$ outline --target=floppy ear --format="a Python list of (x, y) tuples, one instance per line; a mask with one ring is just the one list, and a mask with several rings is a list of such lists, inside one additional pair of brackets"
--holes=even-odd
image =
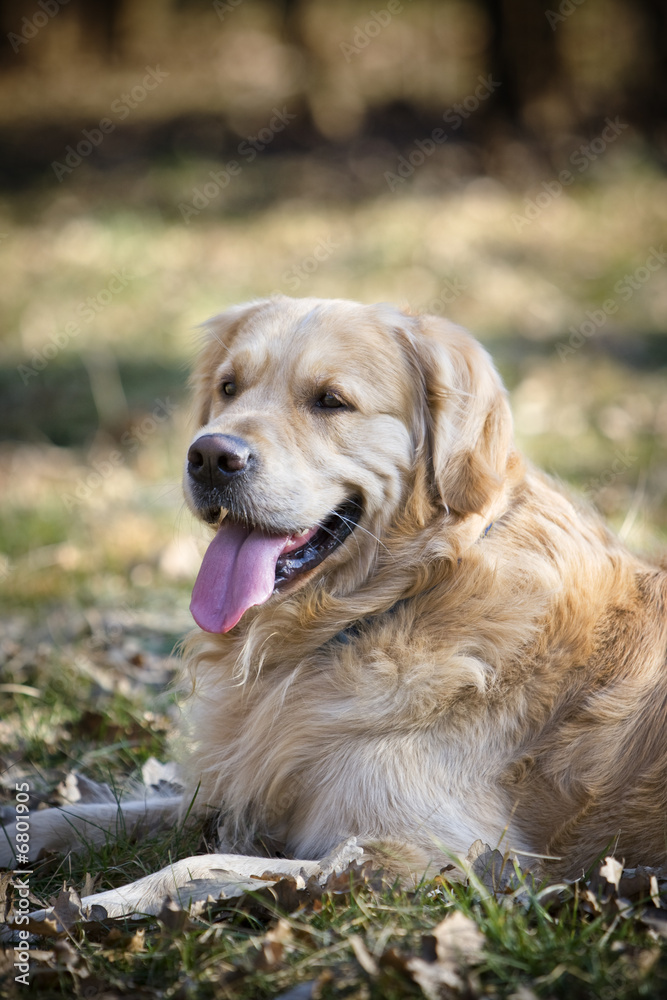
[(239, 329), (249, 317), (258, 311), (268, 303), (264, 300), (234, 306), (210, 319), (201, 325), (202, 335), (202, 344), (189, 383), (193, 393), (193, 410), (198, 427), (203, 426), (209, 422), (211, 402), (215, 388), (216, 371), (224, 360)]
[(416, 317), (416, 330), (412, 343), (422, 375), (427, 409), (426, 415), (432, 471), (436, 492), (445, 507), (459, 514), (483, 513), (502, 488), (512, 449), (512, 420), (505, 389), (489, 355), (475, 339), (464, 330), (436, 316)]

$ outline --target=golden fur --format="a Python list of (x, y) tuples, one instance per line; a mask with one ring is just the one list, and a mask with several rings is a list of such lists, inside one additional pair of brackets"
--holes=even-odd
[[(187, 642), (186, 659), (192, 680), (187, 765), (192, 783), (201, 782), (199, 801), (221, 811), (220, 836), (229, 849), (257, 850), (258, 842), (299, 857), (320, 857), (345, 838), (355, 834), (368, 850), (415, 870), (446, 863), (450, 852), (464, 856), (475, 838), (518, 852), (525, 867), (536, 867), (523, 854), (549, 855), (542, 871), (554, 877), (575, 876), (611, 847), (628, 864), (661, 864), (666, 858), (667, 573), (630, 553), (592, 512), (523, 461), (514, 448), (506, 393), (486, 352), (468, 333), (435, 316), (409, 316), (387, 305), (279, 298), (233, 308), (213, 321), (194, 376), (199, 431), (240, 435), (262, 456), (262, 473), (247, 499), (250, 520), (274, 531), (297, 532), (325, 517), (352, 490), (363, 496), (363, 519), (344, 544), (291, 590), (247, 611), (237, 626), (224, 636), (198, 632)], [(312, 410), (313, 394), (327, 389), (338, 391), (355, 409), (325, 414)], [(219, 390), (221, 380), (234, 376), (237, 396), (226, 401)]]
[[(119, 821), (135, 834), (183, 815), (199, 782), (196, 810), (215, 812), (223, 851), (280, 852), (296, 858), (321, 859), (349, 837), (393, 871), (421, 875), (463, 855), (477, 838), (518, 855), (521, 865), (550, 878), (575, 877), (610, 849), (628, 865), (665, 863), (667, 812), (667, 571), (630, 553), (593, 512), (523, 461), (514, 448), (507, 396), (487, 353), (468, 333), (437, 317), (407, 315), (389, 306), (280, 297), (231, 309), (211, 322), (194, 378), (198, 432), (242, 437), (260, 459), (240, 493), (244, 517), (269, 533), (293, 535), (317, 524), (352, 494), (361, 498), (363, 513), (354, 531), (321, 563), (245, 613), (227, 634), (194, 633), (185, 644), (185, 663), (192, 685), (181, 749), (188, 779), (184, 804), (179, 797), (116, 804), (83, 804), (31, 814), (31, 857), (87, 839), (101, 844)], [(205, 899), (214, 875), (231, 869), (262, 874), (267, 862), (221, 854), (188, 859), (130, 885), (83, 900), (105, 906), (108, 913), (159, 912), (166, 893), (187, 899), (199, 886)], [(15, 827), (0, 838), (0, 864), (14, 864)], [(348, 406), (324, 411), (313, 402), (334, 391)], [(186, 471), (186, 497), (197, 512), (197, 499)], [(219, 391), (226, 380), (237, 386), (231, 399)]]

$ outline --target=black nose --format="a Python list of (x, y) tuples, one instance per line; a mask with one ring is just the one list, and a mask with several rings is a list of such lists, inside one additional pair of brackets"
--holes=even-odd
[(232, 435), (208, 434), (200, 436), (191, 446), (187, 454), (189, 476), (198, 483), (209, 486), (225, 486), (232, 479), (247, 471), (254, 459), (246, 442)]

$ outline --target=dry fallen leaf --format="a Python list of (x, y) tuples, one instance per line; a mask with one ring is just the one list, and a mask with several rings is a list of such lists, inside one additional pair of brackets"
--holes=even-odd
[(481, 841), (477, 839), (471, 847), (465, 861), (469, 871), (484, 887), (494, 894), (510, 893), (518, 888), (520, 884), (515, 871), (514, 864), (510, 859), (508, 854), (503, 855), (498, 849), (492, 849)]
[(64, 887), (56, 898), (51, 898), (52, 909), (53, 915), (67, 931), (82, 919), (81, 900), (78, 894), (75, 890)]
[(607, 856), (604, 863), (600, 868), (600, 875), (607, 880), (608, 883), (614, 886), (618, 893), (619, 885), (623, 872), (623, 864), (611, 856)]
[(133, 932), (128, 932), (124, 931), (119, 928), (114, 927), (102, 942), (104, 948), (122, 949), (124, 952), (134, 953), (144, 952), (145, 948), (145, 928), (141, 928)]
[(261, 971), (267, 972), (275, 970), (282, 962), (285, 948), (292, 940), (292, 932), (289, 923), (280, 917), (275, 926), (267, 932), (260, 944), (260, 950), (255, 963), (255, 968)]
[(366, 862), (362, 864), (356, 862), (352, 862), (340, 872), (333, 871), (327, 878), (322, 887), (323, 892), (333, 894), (338, 894), (349, 893), (352, 887), (364, 884), (368, 881), (373, 870), (371, 862)]
[(463, 981), (457, 972), (437, 962), (430, 963), (420, 958), (411, 958), (405, 963), (412, 978), (420, 987), (428, 1000), (442, 1000), (443, 995), (447, 995), (445, 990), (460, 992), (464, 985)]
[(469, 965), (474, 964), (480, 960), (484, 946), (484, 936), (472, 919), (458, 911), (446, 917), (434, 928), (432, 935), (435, 939), (437, 960), (443, 963), (453, 965), (462, 964)]
[(595, 893), (588, 888), (584, 888), (581, 892), (580, 896), (582, 909), (589, 914), (596, 915), (600, 914), (602, 910), (599, 900)]
[(47, 917), (40, 919), (30, 919), (27, 924), (22, 925), (31, 933), (36, 934), (42, 937), (55, 938), (60, 936), (65, 932), (62, 926), (57, 920)]
[(171, 789), (176, 793), (183, 789), (183, 785), (179, 777), (176, 763), (172, 761), (165, 763), (159, 761), (153, 757), (149, 757), (142, 767), (141, 772), (144, 785), (148, 788)]
[(97, 782), (75, 771), (67, 773), (65, 778), (57, 787), (57, 791), (62, 803), (72, 805), (79, 803), (94, 803), (113, 802), (117, 801), (112, 790), (108, 784)]
[(80, 894), (81, 898), (91, 895), (94, 893), (96, 883), (101, 873), (94, 876), (90, 873), (86, 872), (82, 889)]
[(462, 992), (465, 988), (465, 969), (481, 962), (484, 946), (484, 936), (472, 919), (458, 911), (447, 917), (435, 927), (432, 934), (424, 937), (425, 953), (435, 956), (435, 961), (429, 961), (422, 958), (412, 958), (407, 960), (406, 967), (429, 1000), (438, 1000), (449, 991)]
[(660, 908), (661, 906), (660, 898), (659, 894), (657, 877), (653, 874), (650, 877), (649, 882), (650, 896), (653, 903), (656, 908)]
[(68, 931), (75, 925), (82, 922), (98, 922), (106, 919), (107, 913), (104, 907), (96, 904), (83, 908), (79, 894), (74, 889), (70, 889), (65, 886), (58, 896), (59, 897), (50, 899), (51, 909), (48, 916), (55, 918), (62, 929)]
[(282, 912), (291, 913), (298, 909), (301, 905), (311, 900), (304, 885), (300, 885), (296, 878), (285, 874), (274, 877), (278, 880), (272, 885), (260, 890), (259, 897), (264, 897), (270, 899), (272, 904), (277, 906)]
[(188, 909), (184, 909), (176, 902), (168, 897), (164, 902), (160, 911), (157, 915), (158, 919), (168, 931), (179, 933), (191, 926)]

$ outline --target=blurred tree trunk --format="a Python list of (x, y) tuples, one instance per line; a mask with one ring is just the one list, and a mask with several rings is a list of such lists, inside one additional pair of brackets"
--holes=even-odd
[(642, 63), (626, 95), (629, 105), (626, 114), (662, 153), (663, 160), (667, 160), (667, 2), (663, 0), (643, 0), (637, 6), (643, 9)]
[(117, 46), (118, 38), (117, 31), (123, 0), (95, 0), (94, 4), (83, 2), (77, 3), (77, 13), (80, 18), (82, 26), (82, 33), (88, 42), (107, 60), (117, 54)]
[[(526, 126), (526, 109), (549, 95), (561, 82), (561, 64), (556, 45), (555, 33), (550, 26), (541, 3), (530, 0), (483, 0), (482, 5), (486, 11), (492, 29), (489, 45), (489, 67), (495, 79), (502, 81), (502, 85), (494, 95), (495, 108), (501, 110), (512, 125)], [(535, 122), (531, 115), (531, 126)]]
[(302, 0), (275, 0), (274, 6), (279, 9), (282, 26), (282, 35), (285, 42), (307, 51), (307, 42), (302, 27)]

